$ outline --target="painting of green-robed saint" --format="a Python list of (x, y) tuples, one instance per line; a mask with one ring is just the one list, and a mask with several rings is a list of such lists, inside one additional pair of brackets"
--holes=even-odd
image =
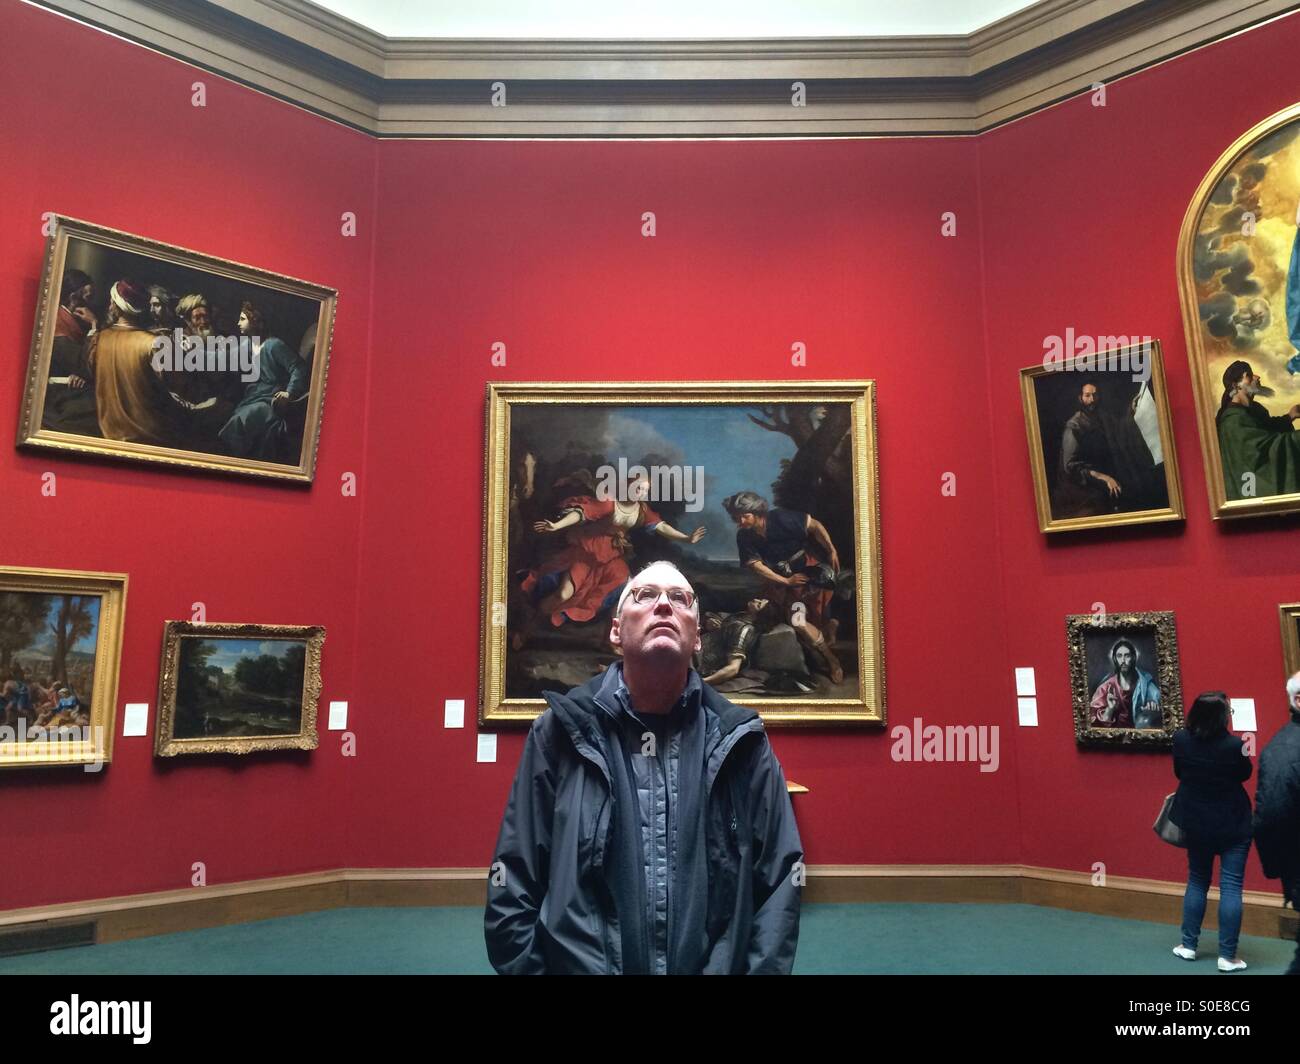
[(1202, 182), (1185, 218), (1179, 249), (1180, 290), (1212, 509), (1217, 518), (1300, 511), (1300, 290), (1300, 104), (1257, 125), (1231, 146)]
[(511, 402), (504, 396), (496, 420), (509, 419), (508, 465), (500, 499), (488, 499), (489, 535), (502, 562), (488, 574), (503, 625), (485, 617), (487, 687), (498, 681), (506, 711), (585, 682), (618, 658), (608, 639), (611, 620), (631, 576), (652, 561), (672, 561), (688, 579), (698, 598), (701, 648), (694, 663), (702, 679), (732, 699), (807, 719), (809, 713), (869, 714), (878, 704), (878, 558), (871, 408), (861, 384), (802, 401), (787, 401), (776, 385), (750, 396), (739, 385), (646, 385), (586, 385), (605, 401), (595, 402), (575, 384), (548, 402)]
[(262, 626), (208, 625), (167, 622), (157, 747), (160, 754), (199, 752), (246, 752), (255, 748), (315, 747), (315, 708), (319, 682), (319, 640), (300, 636), (286, 626)]

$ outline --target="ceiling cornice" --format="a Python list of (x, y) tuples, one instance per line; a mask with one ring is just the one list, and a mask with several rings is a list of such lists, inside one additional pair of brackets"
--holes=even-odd
[[(381, 137), (538, 137), (900, 135), (978, 133), (1129, 73), (1300, 8), (1300, 0), (1044, 0), (969, 35), (731, 40), (500, 40), (388, 38), (304, 0), (29, 0)], [(506, 107), (491, 106), (493, 82), (506, 84)], [(791, 106), (791, 84), (805, 83), (806, 106)]]

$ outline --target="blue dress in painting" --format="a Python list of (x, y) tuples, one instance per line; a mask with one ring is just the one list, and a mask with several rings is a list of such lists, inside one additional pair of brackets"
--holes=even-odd
[(274, 412), (272, 401), (277, 392), (286, 392), (291, 403), (305, 396), (310, 383), (310, 366), (279, 338), (271, 337), (264, 341), (259, 350), (259, 378), (249, 384), (241, 400), (219, 434), (228, 452), (234, 456), (276, 462), (295, 464), (299, 461), (301, 445), (297, 432), (292, 431), (283, 413)]

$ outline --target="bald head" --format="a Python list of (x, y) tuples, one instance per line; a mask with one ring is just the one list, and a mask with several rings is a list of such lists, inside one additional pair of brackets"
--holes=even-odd
[[(666, 561), (651, 562), (638, 572), (625, 586), (618, 601), (614, 614), (616, 618), (621, 616), (625, 605), (633, 589), (647, 583), (664, 588), (673, 587), (683, 587), (693, 592), (694, 590), (684, 575), (673, 563)], [(699, 616), (699, 601), (697, 596), (692, 605), (692, 611), (698, 622)]]

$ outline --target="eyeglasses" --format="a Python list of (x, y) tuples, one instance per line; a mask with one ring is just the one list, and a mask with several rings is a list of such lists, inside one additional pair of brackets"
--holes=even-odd
[(667, 594), (670, 604), (677, 608), (686, 609), (691, 608), (695, 600), (695, 594), (685, 589), (679, 588), (663, 589), (649, 585), (643, 585), (633, 589), (630, 593), (631, 598), (638, 604), (656, 603), (661, 594)]

